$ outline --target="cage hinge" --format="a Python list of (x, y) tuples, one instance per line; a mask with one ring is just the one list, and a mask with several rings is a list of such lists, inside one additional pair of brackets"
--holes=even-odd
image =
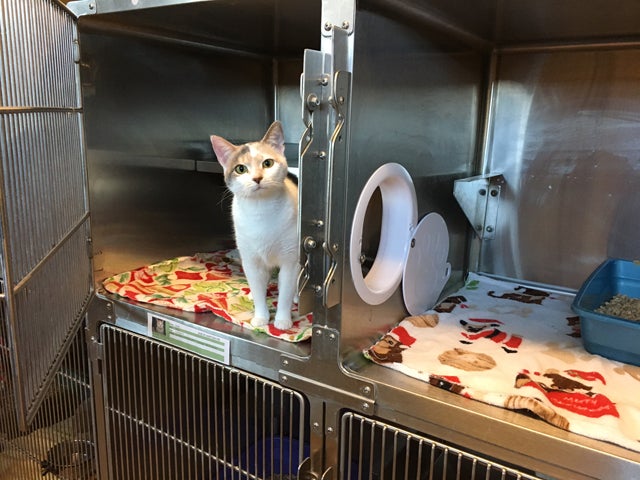
[(92, 361), (101, 362), (103, 359), (104, 349), (100, 337), (100, 326), (106, 322), (113, 323), (114, 315), (114, 307), (112, 302), (94, 296), (90, 302), (87, 311), (87, 318), (85, 332), (85, 337), (87, 345), (89, 357)]
[(323, 203), (316, 200), (323, 197), (326, 186), (327, 140), (327, 109), (331, 76), (327, 73), (331, 65), (331, 56), (320, 51), (307, 49), (304, 53), (303, 69), (304, 73), (301, 77), (300, 91), (302, 103), (302, 119), (306, 129), (300, 142), (299, 152), (300, 164), (299, 184), (304, 186), (301, 190), (300, 230), (304, 239), (300, 252), (301, 259), (303, 266), (299, 280), (299, 312), (303, 314), (313, 311), (317, 296), (322, 293), (321, 275), (324, 269), (324, 262), (319, 247), (324, 241), (325, 223)]
[(100, 343), (96, 337), (90, 336), (89, 341), (88, 347), (90, 358), (96, 360), (102, 361), (104, 358), (104, 348), (102, 343)]
[(502, 174), (490, 174), (455, 180), (454, 185), (454, 196), (480, 239), (486, 240), (495, 238), (497, 225), (499, 205), (503, 187), (505, 184), (505, 180)]
[(313, 361), (282, 355), (279, 373), (279, 380), (282, 385), (323, 398), (328, 401), (337, 402), (346, 407), (368, 415), (373, 414), (375, 407), (376, 389), (373, 383), (350, 374), (342, 367), (339, 356), (340, 334), (338, 330), (322, 326), (314, 326), (312, 336), (313, 347), (312, 352)]

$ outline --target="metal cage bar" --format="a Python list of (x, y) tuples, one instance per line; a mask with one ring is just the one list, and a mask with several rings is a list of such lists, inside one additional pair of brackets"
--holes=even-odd
[[(2, 242), (3, 320), (6, 325), (14, 385), (13, 391), (20, 428), (24, 430), (33, 423), (46, 394), (79, 325), (92, 292), (92, 279), (89, 246), (89, 219), (79, 77), (77, 34), (75, 21), (61, 6), (50, 0), (4, 0), (0, 7), (0, 26), (3, 32), (0, 50), (0, 236)], [(47, 332), (39, 336), (33, 332)]]
[(308, 453), (308, 409), (305, 398), (299, 393), (253, 375), (219, 364), (147, 338), (104, 324), (100, 331), (104, 347), (103, 376), (107, 445), (109, 460), (109, 479), (185, 479), (216, 478), (226, 480), (283, 478), (295, 478), (298, 467)]
[(95, 456), (94, 417), (88, 357), (83, 329), (78, 329), (44, 397), (43, 401), (26, 430), (21, 430), (18, 425), (12, 391), (14, 386), (10, 376), (10, 353), (5, 342), (7, 332), (4, 324), (0, 324), (0, 478), (20, 480), (31, 480), (48, 473), (51, 478), (74, 480), (92, 480), (95, 476)]
[(344, 480), (428, 480), (467, 480), (472, 479), (498, 480), (532, 480), (538, 477), (492, 459), (482, 457), (472, 452), (463, 450), (406, 430), (372, 419), (348, 411), (342, 416), (340, 442), (339, 479)]

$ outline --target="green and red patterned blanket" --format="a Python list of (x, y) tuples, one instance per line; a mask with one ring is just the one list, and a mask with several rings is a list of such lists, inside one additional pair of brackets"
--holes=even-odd
[[(236, 250), (224, 250), (211, 253), (198, 253), (193, 256), (186, 256), (174, 258), (112, 276), (103, 281), (103, 286), (107, 291), (132, 300), (196, 313), (211, 312), (237, 325), (291, 342), (300, 342), (310, 338), (312, 327), (312, 314), (296, 317), (297, 306), (294, 306), (294, 320), (292, 328), (288, 330), (278, 330), (271, 324), (261, 327), (255, 327), (250, 324), (253, 310), (253, 302), (250, 296), (250, 290)], [(277, 303), (277, 284), (275, 280), (268, 287), (267, 302), (273, 312)]]

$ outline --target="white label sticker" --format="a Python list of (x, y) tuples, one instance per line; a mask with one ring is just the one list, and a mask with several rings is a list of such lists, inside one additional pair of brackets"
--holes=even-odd
[(230, 340), (222, 338), (212, 333), (183, 324), (150, 312), (148, 312), (147, 317), (148, 321), (147, 326), (147, 334), (152, 337), (181, 348), (201, 355), (226, 365), (230, 365)]

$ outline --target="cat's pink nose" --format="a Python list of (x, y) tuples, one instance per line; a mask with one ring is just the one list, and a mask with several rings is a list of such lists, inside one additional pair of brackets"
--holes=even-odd
[(264, 177), (254, 177), (253, 180), (255, 183), (260, 184), (260, 183), (263, 178)]

